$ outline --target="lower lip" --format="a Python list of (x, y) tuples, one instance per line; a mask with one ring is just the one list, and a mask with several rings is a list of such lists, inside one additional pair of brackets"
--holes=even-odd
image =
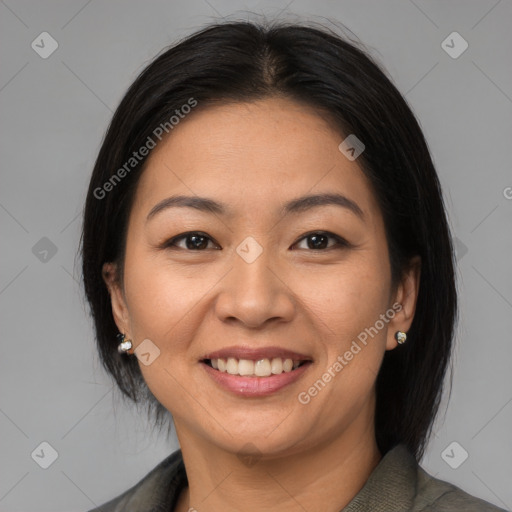
[(252, 397), (259, 397), (268, 396), (276, 392), (298, 380), (308, 369), (311, 365), (311, 361), (306, 363), (296, 369), (289, 372), (284, 372), (280, 374), (267, 377), (247, 377), (231, 374), (214, 369), (204, 362), (201, 362), (207, 373), (215, 382), (225, 389), (239, 396)]

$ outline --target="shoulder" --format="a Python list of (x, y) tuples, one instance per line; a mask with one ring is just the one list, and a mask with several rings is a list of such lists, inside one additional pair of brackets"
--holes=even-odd
[(412, 453), (405, 444), (398, 444), (386, 453), (362, 490), (354, 500), (354, 506), (348, 506), (345, 512), (359, 512), (363, 510), (392, 510), (414, 512), (505, 512), (507, 511), (472, 495), (451, 483), (433, 477), (420, 466)]
[(419, 466), (417, 467), (417, 492), (415, 500), (414, 512), (452, 512), (456, 511), (473, 512), (506, 512), (505, 510), (489, 503), (481, 499), (471, 495), (460, 488), (448, 482), (433, 477)]
[(177, 450), (162, 461), (147, 474), (138, 482), (130, 488), (116, 497), (96, 508), (90, 510), (87, 512), (115, 512), (148, 511), (158, 510), (162, 507), (167, 506), (169, 497), (172, 497), (173, 486), (177, 486), (181, 483), (179, 478), (183, 479), (183, 462), (181, 450)]

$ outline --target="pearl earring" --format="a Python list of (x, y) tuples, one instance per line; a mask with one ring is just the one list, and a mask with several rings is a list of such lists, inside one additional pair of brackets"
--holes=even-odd
[(397, 331), (395, 334), (395, 338), (399, 344), (404, 344), (407, 338), (407, 334), (405, 332), (401, 331)]
[(133, 353), (132, 346), (132, 341), (130, 340), (126, 340), (124, 334), (118, 333), (117, 338), (120, 342), (118, 346), (118, 352), (122, 354), (124, 353), (131, 354)]

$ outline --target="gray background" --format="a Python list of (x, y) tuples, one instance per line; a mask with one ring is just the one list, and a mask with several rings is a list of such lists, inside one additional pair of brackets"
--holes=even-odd
[[(512, 75), (510, 66), (512, 6), (509, 0), (454, 1), (302, 0), (233, 2), (225, 0), (149, 1), (0, 1), (1, 72), (0, 76), (1, 158), (0, 220), (2, 232), (0, 282), (2, 325), (0, 368), (0, 511), (85, 511), (125, 491), (178, 446), (150, 433), (143, 416), (126, 406), (116, 406), (112, 385), (99, 365), (79, 283), (79, 264), (75, 257), (79, 238), (81, 209), (94, 160), (112, 112), (132, 80), (159, 50), (215, 19), (256, 19), (246, 11), (289, 20), (340, 21), (352, 29), (389, 73), (421, 121), (443, 185), (458, 252), (461, 317), (455, 348), (453, 391), (449, 404), (445, 398), (423, 466), (426, 470), (504, 508), (512, 509), (512, 374), (511, 370), (512, 290), (512, 176), (509, 168), (512, 125)], [(448, 55), (440, 44), (452, 31), (458, 31), (470, 46), (458, 59)], [(59, 453), (49, 469), (42, 469), (30, 455), (45, 440)], [(447, 465), (441, 453), (455, 441), (470, 454), (456, 470)], [(60, 46), (45, 60), (30, 46), (46, 30)], [(451, 460), (460, 458), (461, 448), (455, 447)]]

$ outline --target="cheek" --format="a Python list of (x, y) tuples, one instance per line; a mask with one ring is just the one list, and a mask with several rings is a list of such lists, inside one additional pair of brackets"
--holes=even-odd
[(317, 371), (305, 382), (300, 394), (301, 404), (308, 403), (301, 410), (301, 414), (306, 414), (312, 431), (338, 433), (355, 421), (362, 411), (373, 410), (368, 405), (372, 399), (374, 385), (385, 350), (386, 328), (368, 334), (366, 330), (372, 327), (387, 310), (387, 299), (389, 291), (383, 269), (376, 261), (364, 266), (360, 258), (357, 265), (345, 267), (302, 283), (302, 293), (309, 298), (308, 306), (311, 311), (310, 317), (314, 323), (314, 329), (323, 345)]
[(201, 279), (184, 276), (177, 269), (137, 247), (127, 254), (125, 265), (125, 290), (132, 329), (132, 335), (136, 345), (147, 339), (151, 340), (160, 350), (159, 356), (149, 365), (139, 364), (140, 369), (146, 383), (157, 399), (173, 412), (180, 411), (186, 402), (179, 398), (183, 393), (181, 382), (185, 381), (183, 370), (187, 361), (187, 352), (193, 332), (192, 324), (199, 321), (201, 299), (212, 285), (207, 278)]
[[(163, 264), (161, 258), (157, 258), (138, 248), (134, 248), (131, 252), (127, 252), (125, 264), (125, 289), (132, 326), (134, 331), (133, 335), (137, 340), (147, 338), (154, 339), (157, 344), (161, 343), (165, 336), (198, 302), (201, 296), (201, 289), (197, 288), (198, 283), (196, 279), (193, 286), (191, 281), (185, 277), (180, 277), (179, 273), (169, 265)], [(203, 283), (205, 288), (207, 283)]]
[(366, 257), (354, 259), (353, 263), (341, 265), (313, 273), (305, 275), (298, 280), (296, 289), (308, 307), (313, 313), (312, 318), (317, 320), (318, 328), (324, 332), (328, 339), (337, 340), (338, 344), (345, 344), (355, 338), (360, 332), (374, 324), (381, 314), (387, 310), (390, 282), (384, 265), (368, 254)]

